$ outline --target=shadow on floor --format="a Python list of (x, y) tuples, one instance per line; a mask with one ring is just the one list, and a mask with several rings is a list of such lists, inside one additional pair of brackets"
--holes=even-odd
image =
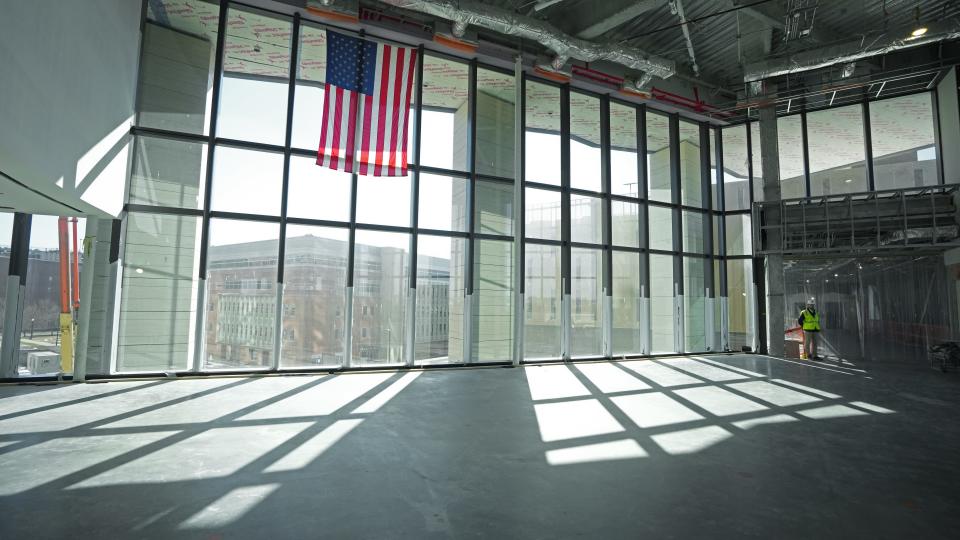
[(958, 525), (956, 483), (960, 470), (954, 457), (960, 436), (955, 417), (957, 380), (916, 376), (913, 387), (854, 365), (822, 366), (747, 355), (530, 366), (526, 368), (208, 379), (62, 386), (38, 394), (0, 388), (0, 537), (103, 537), (254, 538), (275, 537), (423, 538), (478, 537), (771, 537), (946, 537)]

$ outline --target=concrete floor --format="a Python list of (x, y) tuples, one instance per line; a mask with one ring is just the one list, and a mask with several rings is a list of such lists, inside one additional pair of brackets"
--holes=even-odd
[(896, 371), (793, 362), (754, 356), (715, 356), (606, 363), (416, 372), (115, 382), (80, 385), (0, 387), (0, 538), (640, 538), (949, 538), (960, 528), (960, 467), (959, 376), (920, 368)]

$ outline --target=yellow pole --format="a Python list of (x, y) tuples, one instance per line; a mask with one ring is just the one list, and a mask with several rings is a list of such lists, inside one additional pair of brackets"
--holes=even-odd
[(64, 373), (72, 373), (73, 369), (74, 329), (74, 324), (72, 314), (68, 313), (61, 313), (59, 318), (60, 324), (60, 343), (61, 371)]

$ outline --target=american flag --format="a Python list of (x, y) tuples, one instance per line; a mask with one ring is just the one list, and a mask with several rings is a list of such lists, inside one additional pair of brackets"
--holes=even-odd
[[(375, 176), (405, 176), (407, 172), (407, 120), (418, 50), (369, 41), (327, 31), (327, 66), (324, 107), (317, 164), (337, 170)], [(361, 131), (357, 137), (357, 125)]]

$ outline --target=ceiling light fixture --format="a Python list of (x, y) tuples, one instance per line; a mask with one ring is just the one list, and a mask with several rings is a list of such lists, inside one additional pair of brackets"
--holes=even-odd
[(920, 27), (916, 29), (911, 33), (912, 38), (913, 37), (918, 37), (922, 36), (927, 33), (928, 29), (925, 27)]

